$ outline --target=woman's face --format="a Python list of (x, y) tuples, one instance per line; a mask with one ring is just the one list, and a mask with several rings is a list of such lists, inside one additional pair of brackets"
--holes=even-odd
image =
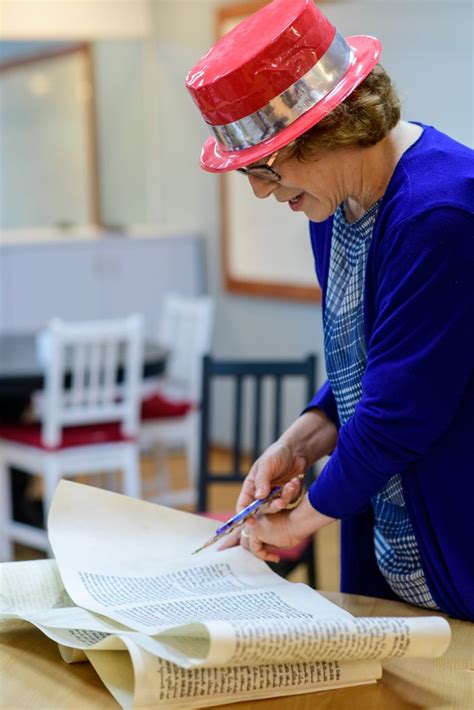
[[(303, 212), (311, 221), (322, 222), (332, 215), (340, 204), (350, 195), (347, 165), (350, 151), (346, 148), (323, 152), (315, 159), (308, 162), (301, 162), (295, 157), (285, 160), (284, 155), (273, 162), (272, 167), (281, 177), (280, 182), (272, 182), (248, 174), (248, 179), (256, 197), (263, 199), (272, 195), (279, 202), (288, 204), (289, 209), (298, 212)], [(259, 161), (260, 165), (266, 161)]]

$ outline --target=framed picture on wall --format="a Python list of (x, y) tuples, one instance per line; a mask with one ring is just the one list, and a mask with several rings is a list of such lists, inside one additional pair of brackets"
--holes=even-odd
[[(293, 213), (287, 203), (278, 203), (272, 198), (262, 200), (256, 199), (245, 176), (235, 171), (220, 175), (220, 200), (223, 270), (225, 287), (227, 291), (278, 298), (320, 302), (321, 292), (316, 280), (313, 257), (309, 237), (308, 219), (303, 214)], [(216, 34), (219, 39), (247, 16), (267, 4), (269, 0), (258, 0), (253, 2), (233, 4), (220, 8), (216, 16)]]
[(0, 42), (0, 91), (3, 100), (0, 106), (0, 152), (2, 156), (2, 166), (0, 172), (0, 201), (3, 207), (0, 222), (0, 228), (67, 228), (79, 225), (101, 225), (93, 59), (93, 50), (89, 42), (35, 41), (6, 41)]

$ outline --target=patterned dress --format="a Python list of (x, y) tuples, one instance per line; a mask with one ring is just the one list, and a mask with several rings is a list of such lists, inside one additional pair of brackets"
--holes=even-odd
[[(341, 205), (334, 214), (328, 282), (323, 318), (325, 354), (328, 377), (336, 402), (341, 426), (352, 416), (362, 395), (362, 379), (367, 363), (367, 346), (364, 327), (364, 288), (368, 254), (379, 207), (380, 201), (372, 206), (355, 224), (348, 224)], [(425, 580), (415, 536), (406, 510), (400, 475), (394, 475), (372, 500), (375, 516), (374, 539), (376, 559), (380, 570), (392, 590), (405, 601), (429, 608), (437, 608)]]

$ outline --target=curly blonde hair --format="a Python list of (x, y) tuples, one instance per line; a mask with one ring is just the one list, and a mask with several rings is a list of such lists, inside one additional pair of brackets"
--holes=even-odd
[(357, 88), (322, 120), (291, 143), (285, 157), (296, 157), (303, 162), (313, 159), (321, 150), (325, 150), (355, 145), (362, 146), (371, 146), (382, 140), (400, 119), (400, 101), (390, 78), (383, 67), (379, 63)]

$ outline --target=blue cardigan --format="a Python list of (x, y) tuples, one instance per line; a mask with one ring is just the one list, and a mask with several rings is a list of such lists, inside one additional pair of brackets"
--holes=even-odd
[[(373, 540), (373, 517), (369, 500), (393, 475), (401, 472), (405, 502), (417, 539), (427, 583), (440, 609), (454, 616), (474, 621), (474, 152), (433, 128), (425, 125), (423, 134), (399, 161), (380, 206), (369, 253), (364, 298), (366, 340), (368, 345), (368, 364), (362, 381), (363, 393), (352, 418), (340, 429), (336, 449), (309, 493), (312, 505), (323, 514), (342, 519), (341, 591), (395, 598), (376, 565)], [(318, 280), (325, 295), (327, 282), (333, 217), (322, 223), (309, 223)], [(327, 382), (308, 406), (321, 407), (339, 427), (335, 402)]]

